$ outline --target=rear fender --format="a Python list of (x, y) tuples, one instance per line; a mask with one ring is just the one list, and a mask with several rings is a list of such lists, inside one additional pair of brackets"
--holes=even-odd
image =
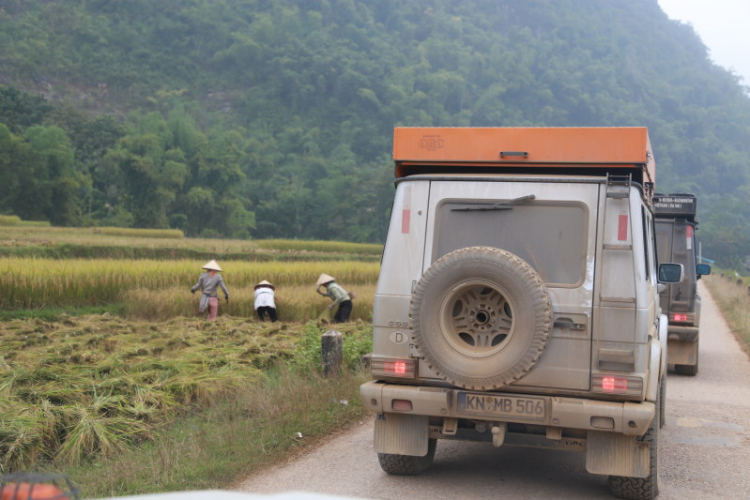
[(659, 318), (657, 335), (656, 338), (652, 337), (649, 343), (649, 350), (650, 354), (649, 363), (649, 377), (646, 392), (646, 401), (655, 402), (659, 392), (661, 377), (666, 376), (667, 360), (667, 346), (668, 324), (667, 316), (662, 314)]

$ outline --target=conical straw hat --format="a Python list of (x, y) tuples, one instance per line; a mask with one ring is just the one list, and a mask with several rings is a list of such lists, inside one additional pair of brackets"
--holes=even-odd
[(260, 282), (253, 288), (255, 289), (265, 286), (275, 290), (275, 286), (266, 280), (264, 280)]
[(322, 273), (318, 279), (316, 283), (316, 286), (318, 286), (329, 283), (329, 282), (336, 281), (334, 280), (336, 279), (331, 276), (324, 273)]
[(202, 269), (209, 270), (214, 270), (220, 272), (222, 271), (218, 264), (215, 260), (212, 260), (206, 264), (202, 267)]

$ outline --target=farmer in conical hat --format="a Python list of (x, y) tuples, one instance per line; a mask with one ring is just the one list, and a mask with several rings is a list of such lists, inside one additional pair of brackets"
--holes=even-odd
[(263, 321), (266, 314), (268, 314), (272, 322), (278, 321), (275, 299), (275, 286), (266, 280), (263, 280), (254, 287), (254, 307), (257, 313), (259, 320)]
[[(324, 273), (321, 274), (316, 283), (316, 292), (323, 296), (331, 298), (334, 302), (328, 306), (329, 310), (336, 306), (339, 306), (332, 321), (334, 323), (344, 322), (348, 321), (350, 315), (352, 310), (352, 303), (350, 295), (339, 285), (335, 282), (335, 278)], [(325, 292), (321, 291), (321, 288), (325, 288)]]
[(215, 260), (211, 260), (201, 268), (206, 271), (200, 275), (197, 283), (190, 289), (193, 294), (199, 289), (203, 290), (199, 304), (199, 310), (202, 314), (207, 312), (207, 320), (214, 320), (217, 316), (219, 300), (217, 290), (219, 287), (223, 291), (226, 301), (230, 301), (228, 291), (224, 283), (222, 276), (218, 273), (222, 271), (218, 264)]

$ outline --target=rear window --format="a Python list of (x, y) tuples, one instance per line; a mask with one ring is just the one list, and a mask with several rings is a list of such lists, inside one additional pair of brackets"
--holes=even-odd
[(666, 263), (670, 262), (684, 264), (686, 278), (690, 281), (696, 281), (695, 264), (695, 245), (693, 227), (681, 221), (671, 222), (661, 222), (657, 220), (656, 224), (658, 252), (658, 258), (660, 263)]
[(534, 201), (497, 209), (508, 200), (445, 200), (439, 204), (437, 212), (435, 249), (433, 261), (457, 249), (475, 246), (488, 246), (506, 250), (520, 257), (530, 264), (547, 284), (573, 285), (580, 284), (585, 278), (588, 217), (587, 207), (580, 203)]
[(672, 248), (672, 241), (673, 223), (660, 221), (658, 219), (655, 223), (657, 247), (657, 261), (660, 263), (667, 263), (672, 262), (671, 258)]

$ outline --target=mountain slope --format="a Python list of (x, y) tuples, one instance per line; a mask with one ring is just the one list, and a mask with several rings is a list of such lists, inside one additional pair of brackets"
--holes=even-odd
[[(92, 208), (73, 209), (68, 223), (108, 220), (182, 227), (192, 234), (242, 234), (245, 226), (257, 237), (281, 236), (382, 241), (391, 193), (390, 149), (393, 126), (576, 126), (647, 125), (657, 156), (659, 192), (697, 192), (704, 221), (700, 231), (707, 255), (728, 261), (739, 256), (749, 240), (737, 230), (749, 220), (750, 101), (734, 76), (709, 62), (706, 49), (690, 27), (669, 20), (654, 0), (501, 0), (416, 0), (411, 2), (348, 0), (189, 0), (112, 2), (104, 0), (6, 1), (0, 21), (0, 83), (47, 96), (54, 103), (68, 98), (76, 108), (121, 117), (124, 138), (102, 147), (99, 159), (90, 158), (86, 167), (76, 164), (84, 191), (87, 177)], [(128, 202), (128, 194), (143, 189), (147, 170), (155, 168), (163, 173), (145, 180), (159, 186)], [(37, 125), (58, 123), (45, 114)], [(158, 149), (143, 135), (157, 136)], [(135, 158), (144, 168), (128, 169)], [(24, 140), (25, 129), (11, 131)], [(75, 136), (71, 148), (80, 153)], [(7, 203), (0, 210), (15, 211)]]

